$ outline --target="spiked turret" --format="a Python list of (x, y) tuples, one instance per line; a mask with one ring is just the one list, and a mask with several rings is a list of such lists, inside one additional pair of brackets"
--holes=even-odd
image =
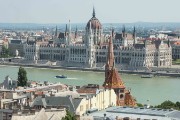
[(66, 23), (65, 35), (66, 37), (68, 32), (67, 28), (67, 25)]
[(114, 89), (114, 91), (116, 95), (116, 105), (119, 106), (136, 106), (136, 103), (133, 97), (131, 95), (129, 90), (128, 92), (125, 88), (125, 86), (118, 72), (115, 67), (115, 62), (113, 48), (112, 37), (110, 37), (109, 41), (109, 45), (108, 52), (107, 61), (105, 69), (105, 81), (103, 85), (105, 89)]
[(55, 34), (56, 39), (58, 36), (57, 26), (56, 25)]
[(133, 32), (133, 38), (134, 42), (133, 40), (133, 45), (137, 44), (136, 43), (136, 29), (134, 25)]
[(93, 12), (92, 16), (95, 17), (95, 9), (93, 5)]
[(122, 80), (121, 79), (119, 74), (115, 67), (115, 63), (114, 56), (113, 48), (112, 37), (110, 37), (109, 41), (109, 45), (108, 52), (107, 61), (105, 69), (105, 81), (103, 85), (104, 87), (110, 89), (121, 88), (125, 88), (125, 87)]
[(125, 25), (123, 25), (122, 32), (123, 37), (125, 38), (126, 36), (125, 37), (126, 30), (125, 29)]
[(77, 38), (78, 30), (77, 29), (77, 25), (76, 27), (75, 34), (75, 38)]

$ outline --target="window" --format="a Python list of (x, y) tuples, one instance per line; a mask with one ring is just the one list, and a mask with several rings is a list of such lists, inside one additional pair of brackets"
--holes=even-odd
[(91, 103), (90, 107), (92, 108), (93, 106)]
[(122, 93), (120, 96), (120, 100), (121, 99), (124, 97)]

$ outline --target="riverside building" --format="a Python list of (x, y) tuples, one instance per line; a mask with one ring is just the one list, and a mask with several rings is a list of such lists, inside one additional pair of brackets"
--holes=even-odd
[(66, 25), (66, 30), (63, 32), (57, 33), (57, 28), (53, 39), (48, 41), (37, 41), (33, 42), (29, 41), (24, 45), (24, 57), (26, 61), (33, 61), (37, 64), (39, 60), (40, 61), (46, 60), (51, 61), (56, 61), (58, 65), (69, 67), (86, 67), (91, 68), (100, 67), (104, 67), (107, 59), (107, 51), (109, 39), (108, 40), (109, 36), (112, 36), (114, 51), (115, 62), (118, 69), (128, 69), (147, 68), (156, 66), (157, 67), (167, 67), (171, 66), (172, 62), (172, 49), (170, 45), (165, 43), (161, 40), (153, 41), (150, 42), (146, 40), (142, 41), (138, 41), (136, 35), (136, 30), (134, 26), (133, 34), (127, 33), (125, 27), (123, 27), (122, 33), (115, 33), (113, 29), (110, 34), (103, 32), (103, 26), (97, 18), (95, 13), (95, 9), (93, 9), (92, 17), (87, 23), (84, 34), (78, 36), (78, 31), (72, 32), (71, 27), (70, 20), (69, 22), (69, 26)]

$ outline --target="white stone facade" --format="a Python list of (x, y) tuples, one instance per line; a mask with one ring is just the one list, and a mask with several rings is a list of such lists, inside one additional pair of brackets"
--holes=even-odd
[[(98, 19), (95, 16), (95, 12), (93, 9), (93, 17), (88, 21), (84, 35), (82, 35), (82, 41), (76, 42), (72, 37), (71, 30), (71, 26), (69, 22), (69, 28), (66, 27), (65, 33), (60, 33), (59, 38), (55, 38), (52, 43), (45, 42), (41, 42), (30, 45), (28, 43), (24, 45), (24, 52), (25, 56), (24, 56), (26, 60), (38, 60), (61, 61), (61, 65), (65, 66), (76, 67), (88, 67), (90, 68), (102, 66), (105, 64), (106, 60), (108, 44), (108, 34), (104, 35), (102, 26)], [(155, 67), (153, 66), (162, 67), (167, 67), (171, 66), (172, 60), (172, 49), (169, 45), (164, 43), (160, 40), (154, 41), (153, 43), (149, 43), (145, 42), (140, 44), (138, 43), (141, 42), (136, 40), (136, 31), (134, 27), (133, 34), (126, 33), (124, 26), (122, 33), (117, 33), (115, 34), (113, 29), (111, 34), (113, 39), (114, 47), (115, 62), (117, 66), (121, 67), (123, 69), (127, 69), (131, 68), (135, 69), (139, 67)]]

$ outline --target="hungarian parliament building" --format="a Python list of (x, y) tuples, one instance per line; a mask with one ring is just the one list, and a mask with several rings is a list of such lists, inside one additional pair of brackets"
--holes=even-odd
[(118, 68), (125, 69), (150, 68), (148, 67), (167, 67), (171, 66), (172, 62), (172, 49), (170, 43), (165, 43), (161, 40), (150, 41), (146, 40), (142, 41), (138, 40), (137, 41), (136, 30), (135, 26), (132, 34), (126, 32), (125, 26), (123, 28), (121, 33), (115, 33), (113, 29), (108, 33), (103, 32), (103, 27), (99, 20), (96, 18), (95, 9), (93, 11), (92, 18), (88, 21), (86, 25), (84, 34), (78, 36), (78, 31), (72, 32), (71, 29), (71, 24), (67, 25), (65, 31), (57, 33), (57, 27), (55, 33), (54, 38), (48, 41), (37, 41), (33, 43), (27, 40), (27, 43), (23, 45), (24, 51), (24, 57), (26, 61), (33, 61), (37, 63), (40, 61), (54, 61), (58, 64), (62, 66), (69, 67), (82, 67), (91, 68), (102, 67), (105, 65), (107, 58), (109, 37), (112, 36), (113, 47), (114, 51), (115, 63)]

